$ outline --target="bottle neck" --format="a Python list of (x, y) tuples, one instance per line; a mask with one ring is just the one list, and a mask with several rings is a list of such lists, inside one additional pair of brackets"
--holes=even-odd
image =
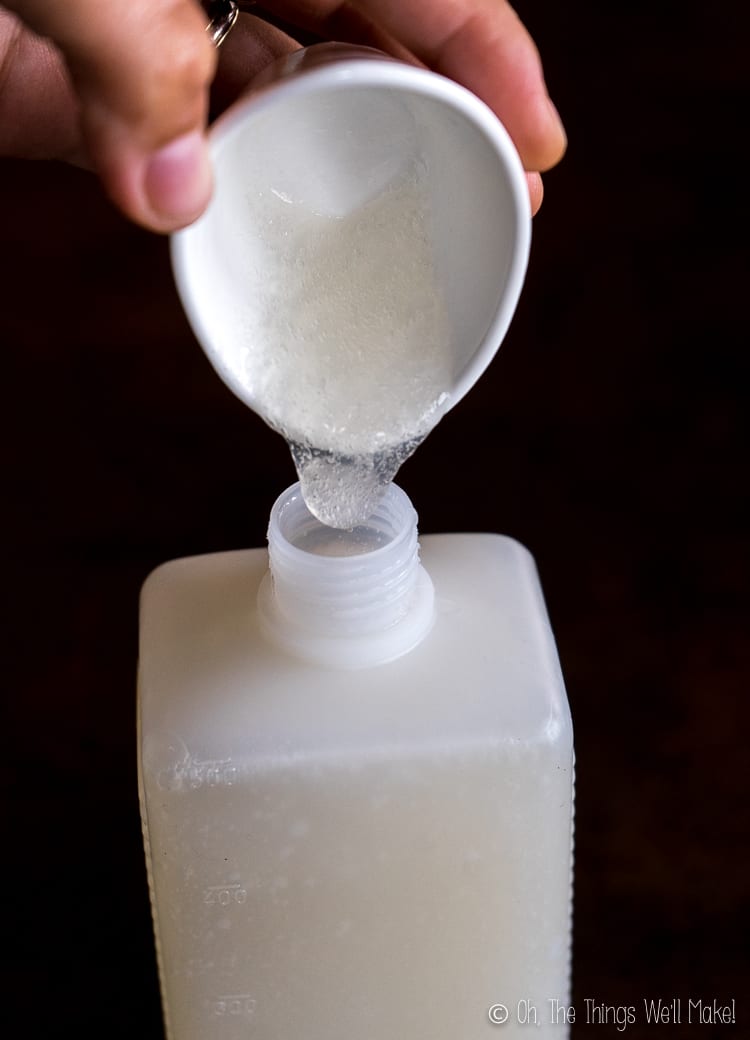
[(432, 624), (434, 603), (433, 585), (419, 562), (417, 515), (404, 491), (392, 484), (387, 487), (377, 508), (367, 522), (347, 532), (326, 527), (308, 511), (297, 483), (281, 495), (272, 509), (268, 532), (269, 572), (259, 592), (260, 620), (268, 637), (296, 656), (332, 667), (359, 668), (384, 663), (410, 651), (424, 638)]

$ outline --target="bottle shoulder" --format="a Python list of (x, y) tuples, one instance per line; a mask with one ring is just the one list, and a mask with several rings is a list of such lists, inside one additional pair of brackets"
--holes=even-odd
[(266, 550), (243, 550), (182, 559), (161, 566), (148, 577), (142, 592), (139, 684), (144, 735), (172, 733), (210, 758), (221, 758), (223, 749), (245, 744), (257, 758), (294, 754), (354, 754), (424, 748), (554, 746), (569, 750), (573, 740), (569, 712), (555, 647), (532, 556), (515, 540), (494, 534), (447, 534), (421, 537), (422, 561), (435, 586), (435, 623), (421, 645), (393, 662), (351, 672), (311, 665), (284, 653), (265, 639), (259, 627), (256, 603), (258, 589), (268, 567)]

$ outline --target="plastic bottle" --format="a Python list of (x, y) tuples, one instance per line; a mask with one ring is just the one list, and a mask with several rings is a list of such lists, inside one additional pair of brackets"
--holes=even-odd
[(572, 726), (558, 660), (533, 561), (526, 550), (510, 538), (486, 534), (425, 536), (417, 545), (416, 515), (404, 493), (392, 485), (371, 523), (349, 534), (324, 528), (307, 512), (296, 485), (273, 506), (268, 549), (212, 554), (165, 564), (152, 574), (143, 589), (139, 683), (139, 766), (141, 799), (168, 1040), (353, 1040), (469, 1040), (492, 1034), (492, 1022), (504, 1022), (503, 1037), (526, 1036), (536, 1020), (538, 1036), (566, 1035), (565, 1016), (550, 1009), (569, 1004), (570, 885), (573, 784)]

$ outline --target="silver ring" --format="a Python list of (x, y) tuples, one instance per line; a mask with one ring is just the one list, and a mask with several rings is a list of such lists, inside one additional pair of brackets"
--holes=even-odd
[(218, 48), (224, 41), (236, 23), (239, 12), (238, 4), (233, 0), (203, 0), (203, 6), (209, 18), (206, 30), (213, 44)]

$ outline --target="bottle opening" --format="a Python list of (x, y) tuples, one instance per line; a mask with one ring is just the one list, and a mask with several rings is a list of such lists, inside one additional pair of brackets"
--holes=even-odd
[(373, 553), (399, 541), (409, 543), (413, 534), (416, 539), (416, 514), (407, 496), (398, 488), (391, 485), (382, 496), (376, 508), (367, 521), (348, 529), (340, 529), (326, 526), (312, 514), (306, 505), (299, 484), (280, 497), (273, 509), (269, 531), (269, 542), (278, 534), (290, 547), (315, 556), (347, 558)]
[(420, 565), (416, 512), (404, 492), (393, 484), (387, 487), (376, 509), (366, 522), (346, 531), (325, 526), (309, 512), (297, 483), (280, 496), (272, 509), (268, 533), (270, 572), (259, 593), (259, 607), (264, 631), (276, 642), (296, 655), (339, 667), (363, 667), (390, 660), (411, 650), (424, 637), (432, 624), (434, 595), (429, 577)]
[(304, 551), (318, 556), (345, 557), (360, 555), (372, 552), (387, 545), (391, 539), (389, 535), (369, 525), (360, 525), (347, 532), (319, 525), (299, 532), (291, 542), (294, 546)]

